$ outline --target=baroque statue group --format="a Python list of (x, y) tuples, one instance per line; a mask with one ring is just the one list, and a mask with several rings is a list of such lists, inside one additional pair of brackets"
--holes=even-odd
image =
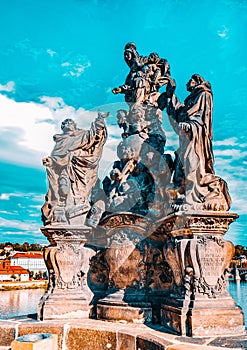
[[(98, 113), (89, 130), (80, 130), (72, 119), (68, 118), (61, 123), (62, 133), (54, 135), (55, 146), (50, 155), (42, 159), (46, 168), (49, 187), (42, 210), (43, 232), (51, 244), (45, 250), (44, 256), (49, 274), (48, 290), (41, 299), (39, 305), (39, 319), (95, 317), (102, 320), (132, 322), (156, 322), (181, 335), (206, 336), (210, 329), (211, 335), (241, 334), (244, 330), (242, 312), (226, 290), (228, 267), (234, 252), (234, 245), (222, 238), (238, 215), (229, 212), (231, 200), (226, 182), (214, 173), (214, 158), (212, 146), (212, 121), (213, 99), (211, 84), (198, 74), (193, 74), (186, 85), (188, 95), (182, 103), (177, 97), (175, 80), (171, 77), (170, 64), (156, 53), (151, 53), (147, 56), (140, 56), (134, 43), (127, 43), (124, 49), (124, 58), (129, 70), (124, 83), (111, 91), (115, 94), (123, 94), (127, 107), (116, 112), (117, 125), (122, 129), (121, 140), (117, 148), (118, 159), (114, 162), (110, 173), (101, 181), (98, 176), (99, 164), (107, 137), (106, 119), (110, 113)], [(172, 154), (166, 148), (166, 132), (163, 126), (163, 115), (168, 119), (178, 138), (179, 148)]]
[[(202, 210), (227, 211), (231, 205), (226, 181), (215, 175), (213, 167), (214, 159), (212, 147), (212, 110), (213, 106), (211, 85), (198, 74), (193, 74), (186, 85), (189, 95), (182, 104), (175, 93), (176, 85), (175, 81), (170, 75), (170, 66), (167, 60), (159, 57), (158, 53), (151, 53), (147, 56), (139, 56), (134, 43), (128, 43), (124, 50), (124, 59), (130, 70), (123, 85), (112, 90), (114, 94), (124, 94), (129, 109), (117, 111), (118, 126), (123, 129), (122, 140), (117, 149), (119, 159), (114, 164), (110, 175), (103, 180), (103, 186), (101, 186), (97, 174), (99, 162), (107, 135), (104, 119), (110, 113), (100, 114), (88, 131), (79, 130), (73, 120), (67, 119), (62, 122), (61, 128), (64, 134), (54, 135), (55, 146), (50, 156), (46, 157), (43, 161), (46, 166), (49, 185), (46, 202), (43, 208), (43, 219), (45, 224), (53, 222), (85, 223), (86, 218), (89, 225), (98, 225), (102, 214), (127, 211), (159, 218), (174, 210)], [(174, 160), (170, 153), (165, 153), (166, 135), (162, 125), (162, 112), (165, 108), (172, 127), (179, 137), (179, 148), (175, 153)], [(161, 87), (166, 91), (160, 92)]]

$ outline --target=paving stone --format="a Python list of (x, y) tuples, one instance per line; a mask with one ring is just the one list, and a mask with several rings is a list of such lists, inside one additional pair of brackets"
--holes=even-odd
[(109, 330), (107, 331), (101, 330), (97, 330), (78, 328), (71, 328), (67, 330), (65, 343), (67, 350), (116, 350), (116, 333)]
[(234, 348), (247, 349), (247, 335), (241, 335), (243, 336), (227, 337), (218, 337), (209, 343), (209, 345), (215, 346), (222, 347)]
[(136, 335), (126, 333), (122, 332), (118, 332), (117, 335), (117, 343), (118, 345), (117, 350), (136, 350)]
[(167, 347), (173, 343), (160, 337), (158, 337), (152, 334), (147, 334), (145, 335), (138, 335), (136, 344), (137, 342), (136, 350), (165, 350)]
[(5, 320), (0, 320), (0, 346), (10, 346), (11, 342), (15, 339), (15, 328), (17, 324), (17, 323)]

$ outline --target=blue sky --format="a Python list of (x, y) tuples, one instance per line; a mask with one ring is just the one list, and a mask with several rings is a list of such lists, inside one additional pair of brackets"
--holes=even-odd
[[(8, 1), (0, 0), (0, 125), (1, 129), (0, 168), (1, 173), (0, 186), (0, 241), (23, 242), (47, 242), (40, 232), (40, 210), (46, 190), (46, 176), (40, 159), (49, 154), (53, 146), (52, 135), (59, 131), (59, 125), (64, 118), (69, 116), (75, 119), (80, 127), (88, 127), (98, 107), (112, 112), (108, 120), (109, 136), (101, 164), (101, 176), (105, 175), (116, 157), (115, 150), (119, 136), (114, 113), (123, 100), (123, 95), (114, 96), (110, 89), (123, 83), (128, 70), (123, 58), (123, 46), (130, 41), (136, 42), (139, 53), (145, 55), (155, 51), (170, 62), (172, 76), (177, 80), (177, 94), (183, 100), (186, 95), (185, 83), (193, 73), (199, 73), (212, 84), (214, 96), (214, 113), (213, 117), (215, 166), (216, 173), (228, 182), (232, 199), (232, 212), (236, 212), (241, 216), (231, 227), (226, 237), (236, 243), (247, 245), (247, 211), (246, 200), (247, 150), (246, 118), (247, 90), (247, 1), (233, 0), (204, 1), (180, 0), (160, 0), (150, 3), (145, 1), (75, 0), (14, 0)], [(167, 149), (176, 150), (176, 141), (170, 130), (165, 113), (163, 117), (168, 139)]]

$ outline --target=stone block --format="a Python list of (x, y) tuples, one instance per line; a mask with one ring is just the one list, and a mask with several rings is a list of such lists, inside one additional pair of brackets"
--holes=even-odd
[(211, 308), (213, 307), (204, 308), (192, 309), (191, 314), (188, 318), (189, 325), (191, 333), (189, 335), (193, 337), (204, 336), (225, 335), (242, 334), (245, 332), (243, 315), (242, 310), (239, 306), (230, 308), (226, 307), (218, 308)]
[(6, 321), (1, 320), (0, 323), (0, 335), (1, 333), (0, 340), (0, 346), (10, 346), (11, 342), (15, 339), (15, 330), (16, 324), (13, 322)]
[(95, 330), (83, 328), (73, 328), (68, 329), (66, 336), (65, 345), (67, 350), (116, 350), (116, 334), (115, 332), (99, 330), (95, 329)]
[(18, 330), (18, 336), (19, 336), (36, 333), (45, 333), (57, 335), (57, 339), (58, 349), (61, 350), (62, 348), (63, 333), (64, 325), (62, 322), (60, 325), (59, 321), (57, 321), (53, 323), (53, 321), (48, 322), (50, 323), (42, 322), (24, 323), (19, 325)]
[(165, 326), (180, 335), (185, 336), (185, 335), (194, 337), (227, 335), (238, 334), (240, 335), (244, 333), (244, 322), (242, 309), (234, 304), (231, 305), (228, 299), (213, 299), (206, 302), (200, 302), (194, 301), (193, 308), (176, 307), (168, 305), (163, 305), (161, 309), (161, 324)]
[(211, 341), (208, 345), (213, 346), (215, 346), (227, 348), (236, 348), (247, 349), (247, 333), (243, 334), (245, 335), (240, 336), (222, 337), (218, 337)]
[[(175, 344), (166, 348), (166, 350), (219, 350), (219, 348), (217, 347), (205, 346), (201, 345), (183, 344)], [(226, 349), (231, 350), (228, 348), (223, 348), (226, 350)]]
[(72, 293), (64, 293), (58, 296), (54, 295), (51, 295), (50, 298), (45, 301), (44, 302), (41, 308), (40, 316), (41, 320), (72, 319), (78, 318), (79, 319), (84, 318), (88, 318), (92, 308), (89, 304), (89, 302), (81, 298), (81, 294), (75, 295), (71, 292)]
[(172, 343), (164, 339), (158, 337), (152, 334), (147, 334), (145, 335), (138, 335), (137, 337), (136, 346), (136, 350), (166, 350), (167, 348), (167, 346), (172, 345)]
[(125, 349), (132, 350), (136, 350), (136, 335), (127, 333), (128, 332), (122, 332), (120, 330), (117, 334), (117, 340), (118, 346), (117, 350), (127, 350)]
[(150, 322), (152, 319), (152, 310), (151, 308), (139, 307), (126, 306), (106, 305), (98, 303), (97, 306), (97, 318), (99, 319), (113, 321), (122, 321), (132, 323), (137, 323), (142, 324), (140, 323)]
[(56, 350), (58, 349), (57, 342), (57, 335), (49, 334), (30, 334), (19, 337), (13, 341), (12, 341), (11, 345), (11, 349), (14, 350)]

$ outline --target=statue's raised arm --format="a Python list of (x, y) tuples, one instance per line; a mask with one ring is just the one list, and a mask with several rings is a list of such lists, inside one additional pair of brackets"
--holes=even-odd
[(98, 112), (98, 116), (92, 124), (90, 130), (84, 130), (78, 129), (74, 121), (69, 118), (64, 120), (61, 125), (63, 133), (54, 135), (55, 145), (50, 156), (44, 158), (42, 163), (46, 166), (49, 188), (46, 197), (46, 201), (42, 208), (42, 216), (44, 224), (52, 224), (58, 222), (69, 223), (78, 223), (83, 224), (90, 207), (88, 197), (98, 178), (97, 174), (99, 162), (101, 157), (103, 146), (106, 140), (107, 134), (105, 123), (105, 118), (110, 114)]

